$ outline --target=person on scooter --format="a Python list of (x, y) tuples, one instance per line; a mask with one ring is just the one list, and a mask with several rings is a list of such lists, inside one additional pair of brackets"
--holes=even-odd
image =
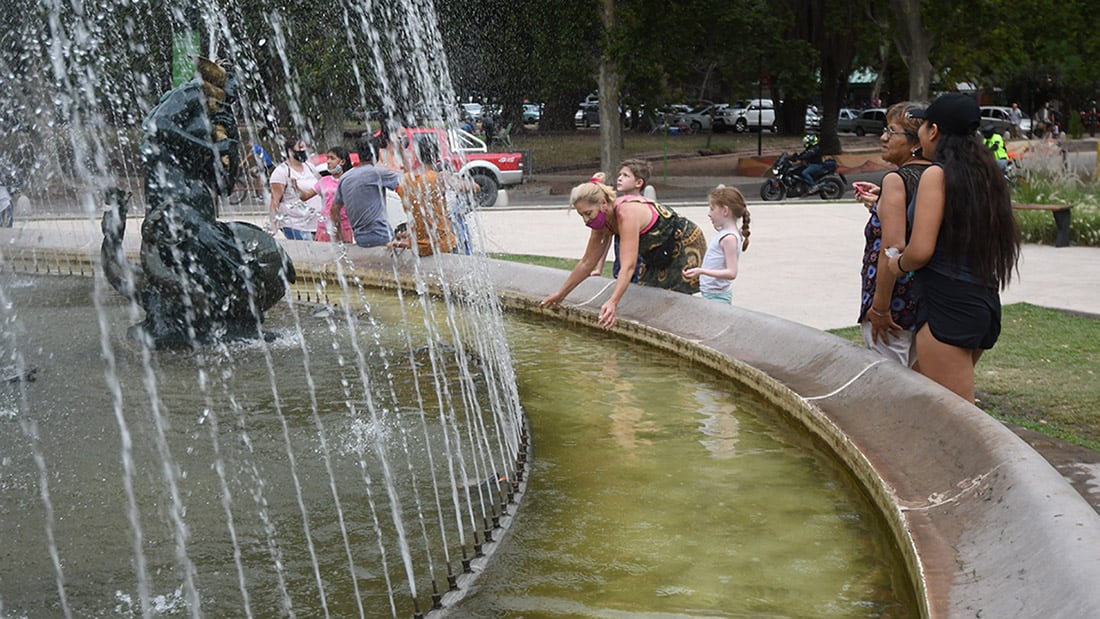
[(992, 124), (987, 124), (981, 128), (985, 146), (990, 149), (1002, 173), (1006, 173), (1009, 161), (1009, 158), (1003, 137), (998, 133)]
[(794, 160), (805, 162), (805, 167), (801, 170), (800, 174), (806, 183), (808, 193), (815, 191), (817, 188), (816, 176), (824, 170), (823, 160), (817, 134), (807, 134), (803, 139), (804, 151), (794, 156)]

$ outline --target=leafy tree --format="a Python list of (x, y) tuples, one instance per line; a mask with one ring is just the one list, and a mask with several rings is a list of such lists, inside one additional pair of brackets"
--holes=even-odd
[(865, 33), (874, 31), (852, 27), (862, 22), (867, 9), (865, 2), (834, 3), (823, 0), (789, 0), (776, 2), (777, 13), (783, 16), (787, 24), (787, 45), (798, 50), (802, 66), (790, 61), (783, 63), (775, 76), (780, 90), (785, 96), (782, 127), (802, 129), (805, 107), (818, 86), (818, 81), (813, 79), (812, 72), (817, 69), (822, 105), (821, 145), (823, 153), (839, 153), (841, 148), (836, 128), (841, 102), (847, 88), (857, 51), (874, 43), (874, 37)]
[(520, 126), (521, 105), (525, 99), (544, 104), (539, 130), (571, 130), (577, 103), (595, 88), (598, 59), (599, 18), (596, 0), (566, 0), (550, 3), (530, 3), (521, 7), (504, 0), (465, 2), (437, 0), (436, 7), (455, 89), (464, 101), (469, 98), (501, 104), (504, 121)]

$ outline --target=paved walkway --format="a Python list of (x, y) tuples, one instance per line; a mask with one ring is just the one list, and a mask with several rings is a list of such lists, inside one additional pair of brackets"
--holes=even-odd
[[(735, 305), (772, 314), (821, 329), (828, 329), (855, 325), (861, 291), (860, 273), (867, 211), (852, 199), (832, 202), (750, 203), (750, 246), (743, 256), (733, 288)], [(1019, 275), (1002, 295), (1004, 304), (1021, 302), (1088, 313), (1100, 313), (1100, 248), (1078, 247), (1057, 248), (1027, 243), (1023, 248)], [(569, 208), (506, 209), (492, 208), (479, 212), (487, 251), (561, 257), (577, 260), (582, 254), (589, 234), (578, 216)], [(673, 208), (699, 225), (709, 237), (714, 233), (703, 206), (696, 202), (669, 202)]]

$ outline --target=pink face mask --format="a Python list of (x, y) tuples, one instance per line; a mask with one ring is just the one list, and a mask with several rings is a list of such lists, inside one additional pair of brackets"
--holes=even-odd
[(606, 211), (600, 210), (593, 218), (586, 222), (586, 226), (594, 230), (600, 230), (604, 229), (606, 225), (607, 215)]

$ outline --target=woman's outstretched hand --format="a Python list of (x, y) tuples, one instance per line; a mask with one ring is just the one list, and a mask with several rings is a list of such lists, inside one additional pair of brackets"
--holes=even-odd
[(598, 324), (605, 329), (609, 329), (613, 328), (616, 322), (616, 317), (617, 303), (609, 300), (601, 306)]
[(560, 292), (556, 292), (550, 295), (549, 295), (542, 300), (539, 304), (540, 307), (550, 307), (550, 308), (559, 306), (562, 301), (564, 297)]

